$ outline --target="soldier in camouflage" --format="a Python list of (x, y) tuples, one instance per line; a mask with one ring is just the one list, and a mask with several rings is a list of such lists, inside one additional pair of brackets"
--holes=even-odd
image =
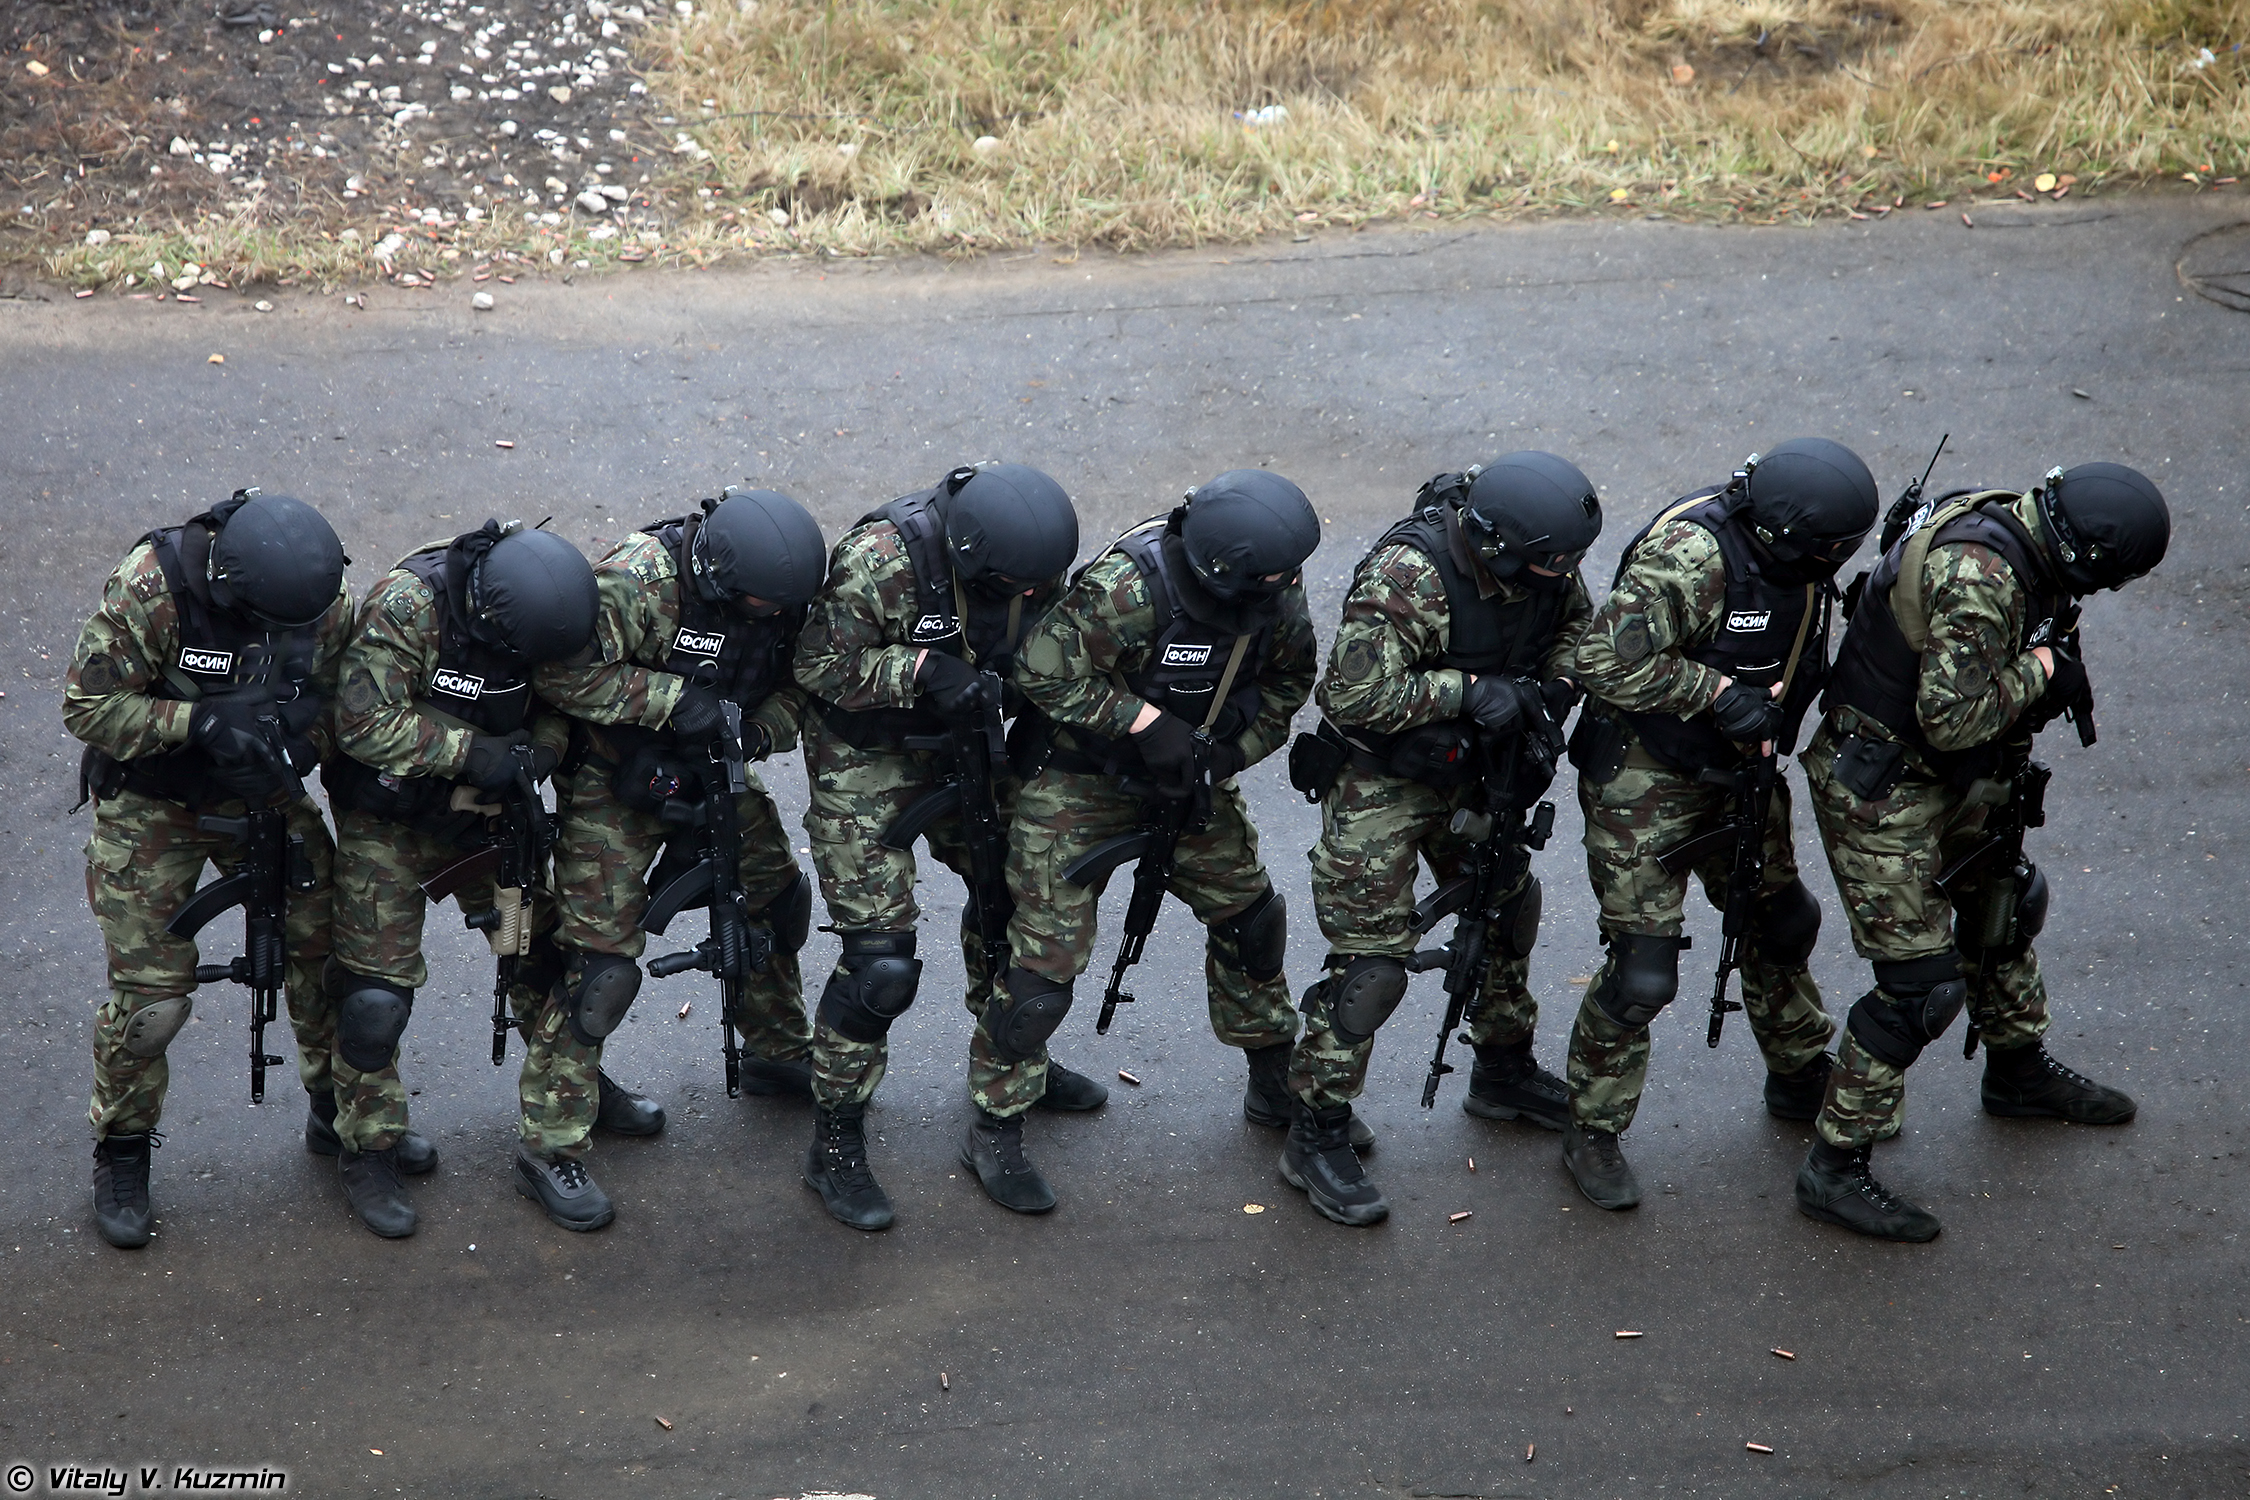
[(2132, 469), (2103, 462), (2052, 473), (2032, 492), (1963, 490), (1922, 507), (1862, 584), (1823, 704), (1825, 716), (1803, 757), (1814, 810), (1859, 954), (1872, 962), (1876, 986), (1853, 1005), (1807, 1159), (1795, 1182), (1801, 1212), (1877, 1238), (1921, 1243), (1940, 1232), (1937, 1217), (1885, 1190), (1869, 1169), (1872, 1143), (1898, 1128), (1906, 1071), (1966, 1006), (1970, 1047), (1985, 1042), (1982, 1104), (1988, 1113), (2110, 1126), (2133, 1118), (2133, 1100), (2073, 1072), (2045, 1052), (2049, 1000), (2032, 942), (2045, 920), (2047, 878), (1987, 828), (2006, 803), (2042, 794), (2047, 772), (2029, 759), (2032, 736), (2067, 712), (2092, 743), (2091, 700), (2076, 627), (2079, 597), (2141, 577), (2161, 560), (2169, 540), (2169, 513), (2155, 485)]
[(80, 787), (95, 804), (95, 828), (86, 849), (88, 900), (106, 940), (109, 996), (96, 1012), (93, 1036), (94, 1211), (102, 1238), (121, 1248), (144, 1246), (151, 1236), (150, 1161), (168, 1082), (167, 1048), (191, 1015), (197, 953), (193, 943), (169, 935), (165, 924), (192, 894), (206, 861), (229, 873), (242, 861), (241, 847), (226, 835), (200, 829), (198, 816), (241, 817), (248, 809), (286, 806), (288, 832), (302, 841), (314, 888), (288, 898), (286, 1001), (309, 1105), (307, 1148), (335, 1152), (329, 1055), (334, 1016), (318, 982), (329, 939), (331, 846), (325, 826), (297, 777), (333, 748), (330, 704), (351, 616), (342, 545), (320, 514), (290, 497), (245, 490), (185, 523), (143, 535), (109, 578), (100, 607), (82, 629), (67, 676), (62, 709), (66, 729), (85, 744)]
[[(1667, 874), (1658, 857), (1723, 825), (1733, 798), (1698, 773), (1732, 771), (1763, 750), (1786, 755), (1825, 678), (1833, 575), (1875, 522), (1874, 480), (1854, 453), (1825, 439), (1794, 439), (1747, 463), (1728, 485), (1698, 492), (1667, 508), (1626, 546), (1609, 596), (1589, 623), (1576, 655), (1576, 675), (1591, 699), (1572, 740), (1589, 869), (1608, 953), (1579, 1008), (1567, 1062), (1571, 1118), (1563, 1136), (1564, 1163), (1587, 1198), (1606, 1209), (1632, 1208), (1641, 1194), (1618, 1140), (1633, 1121), (1647, 1073), (1650, 1022), (1676, 995), (1687, 872)], [(1806, 966), (1817, 941), (1821, 907), (1797, 875), (1787, 782), (1776, 776), (1765, 827), (1764, 866), (1741, 969), (1742, 1004), (1767, 1066), (1766, 1106), (1777, 1118), (1810, 1120), (1825, 1086), (1833, 1024)], [(1715, 904), (1723, 904), (1730, 859), (1717, 852), (1693, 869)]]
[[(793, 671), (818, 708), (803, 728), (811, 797), (805, 821), (824, 900), (843, 950), (817, 1005), (812, 1052), (816, 1122), (803, 1176), (838, 1221), (866, 1231), (888, 1227), (894, 1210), (866, 1161), (864, 1114), (887, 1065), (887, 1033), (918, 989), (914, 854), (884, 841), (900, 817), (941, 789), (946, 757), (933, 749), (951, 726), (986, 715), (990, 673), (1005, 685), (1024, 635), (1049, 603), (1078, 546), (1075, 511), (1056, 481), (1027, 465), (988, 463), (951, 470), (937, 486), (895, 500), (864, 517), (839, 540), (801, 638)], [(971, 1034), (968, 1089), (977, 1112), (963, 1155), (995, 1195), (1035, 1207), (1037, 1178), (1022, 1156), (1020, 1110), (1031, 1103), (1074, 1111), (1099, 1107), (1107, 1091), (1090, 1079), (1050, 1062), (1042, 1095), (1021, 1092), (1036, 1081), (999, 1054), (981, 1024)], [(973, 885), (960, 928), (969, 1011), (983, 1016), (1006, 955), (988, 952), (983, 931), (1004, 931), (1005, 910), (982, 911), (973, 889), (979, 865), (996, 866), (1005, 849), (969, 849), (961, 816), (952, 813), (927, 826), (931, 853)], [(972, 795), (990, 796), (1004, 820), (1019, 786), (1004, 760)], [(1010, 739), (1021, 748), (1037, 717), (1024, 715)], [(1007, 688), (1003, 711), (1019, 711), (1016, 693)], [(1003, 885), (991, 904), (1007, 904)]]
[[(1326, 976), (1306, 997), (1307, 1028), (1292, 1057), (1290, 1088), (1317, 1125), (1360, 1095), (1377, 1029), (1404, 999), (1415, 942), (1413, 885), (1424, 860), (1442, 887), (1465, 874), (1473, 845), (1449, 827), (1457, 811), (1530, 805), (1553, 777), (1561, 722), (1577, 693), (1564, 678), (1592, 609), (1576, 567), (1602, 524), (1592, 485), (1578, 469), (1552, 454), (1519, 451), (1464, 474), (1441, 474), (1425, 485), (1413, 514), (1386, 532), (1356, 570), (1318, 697), (1325, 719), (1291, 758), (1299, 789), (1322, 800), (1322, 833), (1310, 855), (1316, 914), (1330, 945)], [(1475, 1116), (1564, 1128), (1565, 1085), (1532, 1057), (1537, 1007), (1527, 982), (1540, 902), (1538, 881), (1526, 872), (1487, 909), (1503, 912), (1465, 1034), (1477, 1058), (1463, 1108)], [(1338, 1223), (1371, 1224), (1388, 1214), (1380, 1193), (1345, 1155), (1330, 1152), (1303, 1172), (1314, 1207)]]
[[(1244, 1050), (1250, 1066), (1244, 1114), (1257, 1123), (1285, 1127), (1293, 1115), (1283, 1076), (1297, 1026), (1284, 973), (1286, 910), (1259, 860), (1257, 836), (1234, 777), (1281, 746), (1314, 678), (1316, 645), (1300, 582), (1300, 567), (1319, 542), (1319, 521), (1299, 487), (1271, 472), (1243, 470), (1221, 474), (1189, 494), (1183, 505), (1128, 532), (1078, 575), (1017, 654), (1016, 680), (1030, 704), (1054, 722), (1053, 752), (1018, 800), (1010, 834), (1008, 881), (1015, 905), (1001, 996), (985, 1009), (979, 1031), (1009, 1075), (987, 1089), (989, 1116), (1013, 1123), (1043, 1093), (1047, 1040), (1062, 1022), (1096, 941), (1096, 902), (1110, 871), (1081, 872), (1087, 886), (1065, 877), (1065, 869), (1106, 841), (1138, 830), (1165, 801), (1180, 804), (1169, 889), (1206, 925), (1207, 1013), (1219, 1042)], [(1019, 1212), (1050, 1208), (1055, 1196), (1035, 1168), (998, 1182), (985, 1170), (987, 1191)]]
[[(428, 972), (421, 953), (426, 881), (495, 844), (506, 797), (530, 797), (559, 761), (568, 730), (534, 695), (532, 667), (583, 653), (592, 637), (596, 593), (590, 568), (575, 546), (550, 533), (492, 521), (478, 530), (412, 552), (368, 593), (342, 664), (337, 756), (322, 773), (339, 821), (334, 952), (323, 982), (339, 1007), (333, 1056), (340, 1181), (353, 1210), (374, 1234), (396, 1238), (414, 1233), (418, 1217), (400, 1182), (400, 1174), (426, 1170), (435, 1153), (407, 1128), (407, 1094), (396, 1069), (399, 1043)], [(591, 1228), (608, 1221), (609, 1205), (582, 1170), (555, 1165), (579, 1149), (577, 1095), (592, 1094), (597, 1058), (566, 1035), (551, 995), (565, 969), (553, 940), (554, 904), (542, 888), (499, 890), (485, 871), (464, 878), (454, 892), (464, 916), (492, 911), (494, 950), (521, 954), (509, 999), (528, 1041), (522, 1080), (524, 1124), (517, 1179), (566, 1228)], [(532, 932), (527, 948), (518, 937), (527, 919)], [(561, 1206), (538, 1193), (548, 1183)]]

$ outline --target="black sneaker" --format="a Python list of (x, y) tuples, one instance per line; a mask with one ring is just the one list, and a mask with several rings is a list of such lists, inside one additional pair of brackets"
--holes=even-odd
[(1540, 1067), (1532, 1055), (1529, 1035), (1514, 1044), (1477, 1046), (1468, 1092), (1463, 1101), (1463, 1111), (1477, 1117), (1499, 1120), (1521, 1120), (1550, 1131), (1562, 1131), (1568, 1119), (1568, 1091), (1562, 1079)]
[[(326, 1090), (308, 1094), (308, 1114), (304, 1132), (306, 1149), (312, 1154), (335, 1158), (343, 1147), (333, 1124), (337, 1109), (334, 1093)], [(409, 1128), (401, 1134), (392, 1148), (397, 1170), (401, 1175), (414, 1176), (430, 1173), (437, 1164), (437, 1153), (433, 1144)]]
[(1022, 1115), (1000, 1118), (980, 1109), (962, 1141), (960, 1160), (974, 1171), (992, 1200), (1018, 1213), (1038, 1214), (1050, 1211), (1057, 1202), (1055, 1194), (1037, 1168), (1028, 1162), (1022, 1148)]
[(519, 1193), (539, 1203), (553, 1222), (568, 1230), (583, 1232), (599, 1229), (613, 1221), (615, 1214), (614, 1205), (577, 1158), (551, 1161), (536, 1157), (519, 1146), (515, 1158), (515, 1179)]
[(404, 1238), (415, 1233), (419, 1217), (401, 1185), (395, 1148), (366, 1152), (338, 1151), (339, 1178), (353, 1211), (374, 1234), (387, 1238)]
[(829, 1214), (839, 1222), (856, 1229), (875, 1232), (890, 1227), (895, 1217), (891, 1203), (867, 1163), (864, 1127), (865, 1103), (853, 1103), (833, 1109), (817, 1109), (813, 1138), (807, 1154), (803, 1181), (819, 1193)]
[(1279, 1164), (1283, 1180), (1306, 1193), (1313, 1207), (1327, 1219), (1352, 1227), (1368, 1227), (1388, 1217), (1388, 1207), (1379, 1188), (1366, 1177), (1365, 1171), (1349, 1141), (1350, 1108), (1346, 1104), (1318, 1110), (1298, 1102)]
[(1061, 1064), (1050, 1057), (1047, 1067), (1046, 1089), (1034, 1107), (1063, 1112), (1082, 1112), (1094, 1110), (1105, 1104), (1110, 1091), (1102, 1084)]
[(1799, 1069), (1788, 1073), (1768, 1072), (1764, 1087), (1764, 1104), (1769, 1115), (1783, 1120), (1808, 1122), (1817, 1118), (1824, 1099), (1834, 1060), (1825, 1050)]
[(97, 1227), (103, 1239), (117, 1248), (138, 1248), (146, 1246), (153, 1235), (149, 1188), (151, 1152), (162, 1140), (155, 1133), (109, 1135), (96, 1142), (92, 1187)]
[(1623, 1157), (1619, 1135), (1611, 1132), (1587, 1128), (1572, 1122), (1565, 1127), (1562, 1146), (1563, 1162), (1583, 1194), (1598, 1207), (1614, 1211), (1635, 1208), (1642, 1199), (1636, 1176)]
[(651, 1099), (632, 1093), (616, 1083), (603, 1071), (597, 1070), (599, 1100), (595, 1126), (618, 1135), (641, 1137), (654, 1135), (662, 1131), (666, 1122), (665, 1111)]
[(741, 1093), (755, 1096), (780, 1096), (808, 1099), (812, 1098), (812, 1069), (808, 1060), (771, 1060), (747, 1052), (742, 1054), (740, 1064)]
[(1811, 1218), (1838, 1225), (1873, 1238), (1919, 1244), (1936, 1238), (1941, 1228), (1936, 1216), (1893, 1195), (1873, 1178), (1870, 1165), (1871, 1147), (1844, 1149), (1817, 1136), (1795, 1180), (1795, 1199), (1800, 1212)]
[(1983, 1109), (1993, 1115), (2007, 1117), (2051, 1117), (2088, 1125), (2117, 1125), (2133, 1120), (2138, 1107), (2129, 1096), (2076, 1073), (2046, 1054), (2040, 1041), (2029, 1045), (2002, 1050), (1987, 1048), (1981, 1091)]
[[(1250, 1074), (1243, 1104), (1243, 1115), (1251, 1123), (1274, 1129), (1288, 1129), (1294, 1120), (1297, 1102), (1287, 1087), (1288, 1063), (1295, 1043), (1286, 1042), (1244, 1050)], [(1373, 1150), (1375, 1142), (1373, 1131), (1353, 1112), (1346, 1127), (1351, 1148), (1362, 1153)]]

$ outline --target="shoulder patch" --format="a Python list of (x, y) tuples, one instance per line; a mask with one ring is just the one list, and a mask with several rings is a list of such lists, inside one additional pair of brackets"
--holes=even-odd
[(161, 566), (156, 563), (152, 555), (143, 566), (135, 570), (127, 580), (128, 591), (137, 599), (145, 603), (166, 594), (168, 590)]
[(399, 575), (380, 586), (384, 597), (384, 611), (394, 621), (402, 625), (410, 624), (419, 612), (433, 602), (435, 596), (428, 587), (412, 575)]

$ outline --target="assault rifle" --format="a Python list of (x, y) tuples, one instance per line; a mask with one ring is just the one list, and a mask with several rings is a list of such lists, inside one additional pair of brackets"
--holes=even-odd
[(709, 907), (710, 934), (693, 949), (665, 955), (649, 962), (648, 973), (657, 979), (690, 970), (705, 970), (719, 980), (722, 993), (720, 1019), (726, 1088), (730, 1098), (740, 1095), (741, 1053), (733, 1022), (740, 983), (751, 973), (764, 971), (771, 956), (771, 930), (751, 924), (747, 899), (740, 882), (740, 835), (736, 798), (749, 790), (741, 738), (741, 709), (733, 700), (720, 700), (723, 728), (710, 747), (710, 764), (703, 769), (701, 803), (667, 802), (662, 815), (666, 821), (697, 830), (697, 863), (651, 895), (640, 924), (644, 930), (661, 935), (680, 911), (696, 905)]
[[(465, 927), (483, 932), (496, 958), (491, 1057), (494, 1066), (503, 1065), (512, 1019), (508, 1000), (533, 934), (532, 892), (540, 882), (554, 834), (533, 778), (534, 750), (528, 743), (513, 746), (516, 769), (513, 785), (495, 793), (464, 786), (455, 789), (452, 810), (486, 813), (489, 840), (481, 849), (446, 867), (420, 886), (425, 898), (434, 903), (453, 897), (461, 887), (482, 876), (494, 879), (494, 906), (464, 917)], [(497, 805), (480, 801), (484, 796), (497, 796)]]
[(1765, 864), (1764, 841), (1773, 792), (1778, 776), (1778, 756), (1771, 752), (1747, 756), (1736, 770), (1705, 766), (1699, 773), (1698, 780), (1731, 790), (1728, 818), (1718, 827), (1658, 854), (1658, 863), (1666, 874), (1677, 877), (1693, 870), (1708, 855), (1731, 846), (1733, 853), (1726, 881), (1722, 917), (1722, 938), (1706, 1038), (1708, 1047), (1718, 1047), (1727, 1013), (1742, 1009), (1742, 1003), (1726, 999), (1730, 976), (1742, 966), (1744, 949), (1751, 932), (1753, 910), (1762, 891)]
[[(1096, 1035), (1107, 1035), (1119, 1003), (1136, 1003), (1136, 997), (1122, 988), (1126, 973), (1141, 960), (1147, 938), (1153, 930), (1173, 873), (1178, 839), (1197, 821), (1198, 797), (1165, 795), (1156, 787), (1128, 778), (1122, 784), (1124, 791), (1142, 798), (1141, 822), (1135, 831), (1110, 838), (1071, 862), (1061, 871), (1065, 879), (1082, 888), (1102, 892), (1116, 869), (1128, 860), (1136, 861), (1132, 889), (1120, 943), (1096, 1022)], [(1199, 783), (1207, 770), (1212, 739), (1204, 729), (1194, 731), (1196, 779)]]
[[(244, 909), (246, 952), (224, 963), (195, 965), (195, 984), (233, 981), (250, 989), (250, 1042), (251, 1098), (254, 1105), (263, 1101), (266, 1067), (283, 1063), (283, 1058), (264, 1052), (264, 1027), (279, 1018), (279, 999), (287, 980), (287, 905), (290, 894), (309, 895), (318, 885), (303, 835), (289, 833), (287, 807), (305, 796), (302, 781), (288, 760), (283, 722), (276, 702), (257, 721), (264, 734), (262, 760), (290, 797), (281, 808), (251, 806), (242, 818), (198, 815), (198, 828), (235, 839), (243, 853), (237, 869), (201, 888), (167, 921), (167, 934), (191, 941), (210, 920), (238, 905)], [(261, 683), (269, 679), (275, 657), (269, 649)]]
[(1480, 734), (1480, 753), (1485, 757), (1484, 809), (1459, 808), (1448, 823), (1449, 831), (1472, 842), (1469, 872), (1438, 888), (1415, 907), (1408, 925), (1419, 936), (1448, 915), (1458, 915), (1453, 935), (1443, 946), (1413, 953), (1405, 967), (1417, 973), (1443, 967), (1447, 1007), (1422, 1093), (1422, 1107), (1432, 1108), (1443, 1076), (1456, 1070), (1444, 1060), (1449, 1042), (1457, 1028), (1473, 1023), (1481, 1006), (1487, 964), (1495, 937), (1504, 927), (1520, 924), (1535, 893), (1530, 887), (1513, 899), (1505, 898), (1528, 874), (1532, 852), (1544, 848), (1552, 832), (1556, 806), (1542, 799), (1527, 813), (1513, 793), (1528, 728), (1510, 737), (1505, 755), (1495, 758)]
[(1006, 964), (1007, 927), (1014, 908), (1005, 883), (1007, 829), (998, 809), (994, 778), (996, 768), (1006, 763), (1006, 733), (1002, 708), (1002, 683), (996, 672), (979, 671), (981, 690), (974, 704), (950, 719), (942, 735), (904, 737), (905, 750), (937, 753), (943, 760), (942, 785), (908, 805), (878, 839), (884, 847), (907, 851), (941, 816), (958, 816), (967, 853), (971, 923), (980, 940), (988, 972), (995, 981)]

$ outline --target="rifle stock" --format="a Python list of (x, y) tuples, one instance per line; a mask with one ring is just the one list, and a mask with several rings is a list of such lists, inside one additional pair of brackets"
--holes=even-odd
[(1151, 829), (1144, 828), (1108, 839), (1067, 864), (1062, 871), (1063, 878), (1078, 887), (1102, 891), (1119, 866), (1145, 857), (1157, 836)]
[(502, 862), (502, 854), (499, 844), (489, 844), (475, 852), (445, 867), (421, 884), (420, 888), (426, 899), (433, 903), (452, 898), (461, 888), (480, 878), (496, 874)]

